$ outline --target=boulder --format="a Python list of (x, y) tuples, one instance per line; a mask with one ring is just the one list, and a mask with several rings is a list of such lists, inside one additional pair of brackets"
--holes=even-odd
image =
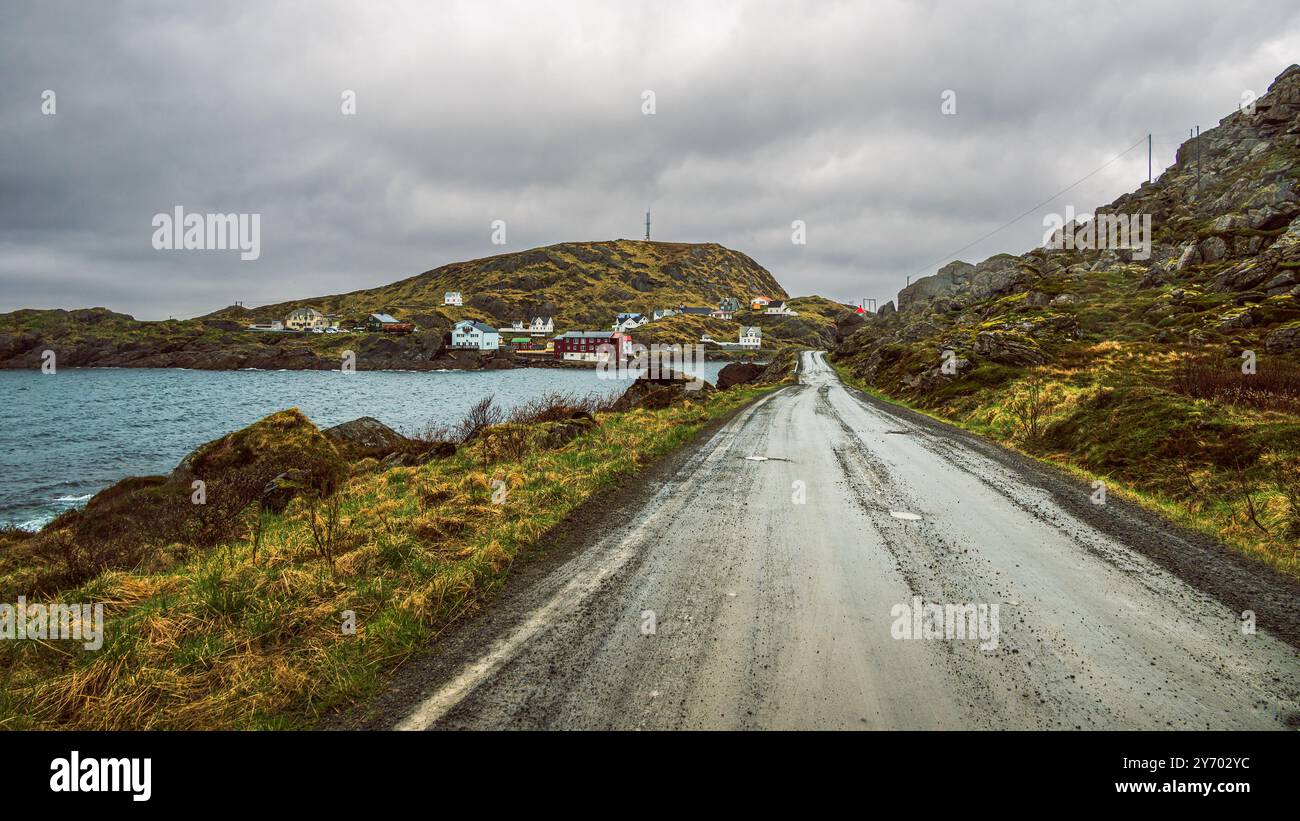
[(956, 295), (966, 289), (976, 266), (962, 261), (954, 261), (942, 267), (933, 275), (921, 278), (912, 283), (898, 293), (898, 310), (905, 311), (916, 305), (936, 298)]
[(325, 438), (329, 440), (344, 458), (354, 460), (365, 458), (381, 459), (394, 452), (413, 450), (418, 443), (402, 435), (378, 420), (368, 416), (349, 421), (321, 431)]
[(981, 331), (976, 336), (974, 346), (975, 353), (984, 358), (1001, 364), (1018, 365), (1041, 364), (1047, 362), (1050, 358), (1033, 341), (1008, 334), (989, 331)]
[(680, 402), (702, 399), (717, 389), (702, 380), (696, 381), (680, 372), (672, 372), (654, 379), (645, 374), (636, 380), (612, 406), (611, 410), (615, 412), (631, 411), (639, 408), (656, 409), (665, 408)]
[(1155, 264), (1148, 268), (1144, 273), (1137, 287), (1140, 291), (1159, 287), (1165, 284), (1169, 281), (1169, 277), (1167, 269), (1162, 264)]
[(1270, 353), (1278, 353), (1300, 351), (1300, 322), (1291, 322), (1274, 329), (1265, 336), (1264, 341), (1266, 351)]
[(754, 382), (765, 369), (764, 365), (749, 363), (731, 363), (722, 368), (718, 375), (716, 385), (718, 389), (724, 390), (736, 385), (748, 384)]
[(537, 425), (536, 441), (539, 447), (546, 449), (560, 449), (576, 438), (592, 430), (596, 423), (589, 414), (568, 419), (541, 423)]
[(979, 263), (971, 275), (969, 292), (971, 297), (977, 300), (1004, 295), (1014, 292), (1022, 277), (1019, 259), (1007, 254), (1001, 254)]
[(1229, 250), (1226, 241), (1222, 238), (1218, 236), (1212, 236), (1202, 241), (1199, 246), (1201, 258), (1205, 263), (1211, 263), (1227, 258)]
[(1193, 243), (1186, 246), (1181, 253), (1176, 266), (1176, 270), (1182, 271), (1194, 265), (1200, 264), (1202, 260), (1201, 253), (1199, 246)]

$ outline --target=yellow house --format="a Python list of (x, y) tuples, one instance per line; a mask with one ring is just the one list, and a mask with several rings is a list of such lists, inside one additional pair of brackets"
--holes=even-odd
[(298, 331), (329, 327), (330, 322), (324, 315), (312, 308), (297, 308), (290, 313), (284, 323), (285, 329)]

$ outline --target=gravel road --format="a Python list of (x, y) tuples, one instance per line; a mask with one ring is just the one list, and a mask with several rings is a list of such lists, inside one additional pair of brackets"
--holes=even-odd
[[(736, 415), (649, 483), (635, 501), (607, 506), (573, 550), (511, 584), (484, 616), (453, 632), (430, 658), (412, 665), (380, 707), (378, 725), (409, 729), (494, 728), (672, 729), (1093, 728), (1283, 728), (1297, 725), (1300, 697), (1296, 585), (1114, 499), (1094, 506), (1089, 487), (922, 416), (893, 408), (845, 387), (818, 353), (803, 354), (799, 384), (775, 392)], [(1260, 629), (1243, 632), (1240, 611), (1254, 609)], [(952, 639), (931, 604), (951, 613)]]

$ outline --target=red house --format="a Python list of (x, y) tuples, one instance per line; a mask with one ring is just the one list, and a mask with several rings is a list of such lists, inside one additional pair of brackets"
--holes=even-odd
[(557, 359), (585, 361), (599, 361), (606, 358), (612, 350), (615, 361), (621, 361), (631, 340), (629, 335), (613, 331), (570, 331), (554, 338), (554, 354)]

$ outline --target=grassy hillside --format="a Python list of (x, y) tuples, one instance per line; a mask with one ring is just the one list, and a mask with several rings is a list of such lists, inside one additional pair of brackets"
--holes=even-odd
[[(22, 310), (0, 315), (0, 367), (38, 368), (45, 350), (54, 350), (59, 366), (176, 367), (219, 369), (248, 368), (337, 368), (344, 350), (356, 352), (358, 367), (431, 369), (446, 366), (439, 349), (442, 334), (456, 321), (470, 318), (498, 326), (539, 315), (554, 316), (556, 331), (609, 328), (618, 312), (646, 313), (683, 304), (713, 308), (726, 296), (746, 300), (757, 293), (781, 298), (786, 294), (770, 273), (744, 254), (712, 244), (617, 241), (569, 243), (451, 264), (382, 287), (249, 309), (232, 306), (195, 319), (145, 322), (100, 308), (73, 310)], [(412, 336), (291, 334), (257, 333), (244, 330), (250, 322), (282, 319), (296, 307), (309, 307), (340, 316), (346, 328), (381, 310), (417, 324), (421, 330)], [(807, 344), (818, 344), (818, 326), (794, 324), (780, 337), (791, 341), (802, 329)], [(443, 307), (444, 292), (459, 289), (466, 303), (463, 307)]]
[(1300, 69), (1293, 66), (1280, 77), (1253, 116), (1238, 112), (1203, 134), (1201, 180), (1198, 190), (1195, 146), (1189, 143), (1160, 178), (1098, 212), (1153, 215), (1155, 242), (1149, 260), (1125, 250), (1036, 250), (1022, 256), (998, 255), (975, 266), (956, 262), (900, 293), (900, 311), (874, 317), (832, 356), (844, 375), (862, 386), (1105, 482), (1110, 492), (1125, 492), (1290, 574), (1300, 574), (1300, 210)]
[[(403, 318), (439, 313), (452, 320), (471, 313), (498, 323), (538, 315), (554, 316), (563, 328), (605, 328), (620, 311), (646, 313), (683, 304), (714, 308), (723, 297), (746, 298), (761, 294), (783, 299), (785, 292), (772, 275), (748, 256), (713, 243), (697, 244), (617, 240), (601, 242), (572, 242), (449, 264), (382, 287), (267, 306), (256, 309), (256, 316), (281, 317), (300, 305), (352, 317), (383, 309)], [(458, 289), (467, 309), (443, 309), (444, 292)]]

